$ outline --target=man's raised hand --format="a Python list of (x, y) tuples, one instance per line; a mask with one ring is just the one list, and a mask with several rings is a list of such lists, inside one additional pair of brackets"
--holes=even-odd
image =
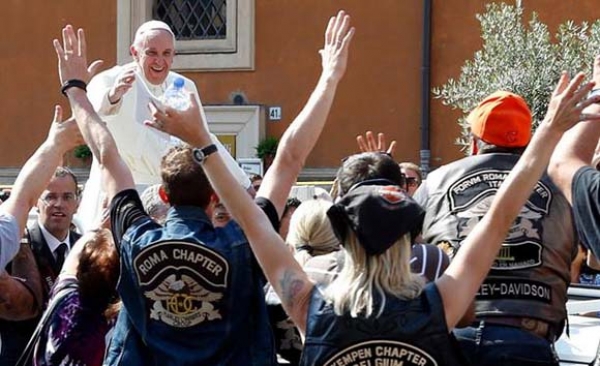
[(95, 74), (104, 61), (98, 60), (94, 61), (88, 66), (87, 58), (86, 54), (87, 48), (83, 29), (78, 29), (77, 34), (71, 25), (67, 25), (62, 29), (63, 43), (56, 39), (53, 40), (54, 47), (57, 54), (59, 66), (59, 77), (62, 85), (69, 80), (80, 80), (88, 83)]
[(79, 129), (74, 118), (72, 117), (67, 120), (63, 121), (62, 118), (63, 111), (60, 105), (55, 106), (54, 118), (49, 131), (47, 140), (54, 144), (62, 151), (66, 152), (84, 143), (84, 141)]
[(345, 72), (348, 58), (348, 50), (355, 31), (355, 27), (350, 27), (350, 16), (343, 11), (339, 11), (337, 15), (330, 18), (325, 34), (325, 41), (324, 48), (319, 51), (322, 59), (323, 75), (337, 81), (341, 79)]
[(364, 138), (362, 135), (358, 135), (356, 138), (359, 149), (362, 152), (378, 152), (385, 153), (391, 156), (395, 154), (396, 142), (394, 139), (390, 144), (388, 148), (387, 145), (384, 133), (378, 133), (378, 137), (376, 142), (374, 135), (372, 131), (367, 131)]
[(119, 74), (116, 79), (108, 94), (108, 98), (111, 103), (115, 104), (131, 89), (132, 85), (136, 78), (136, 73), (137, 65), (131, 65), (125, 67)]
[(176, 110), (168, 106), (164, 106), (164, 111), (157, 107), (152, 103), (149, 104), (152, 120), (145, 121), (144, 124), (151, 127), (179, 138), (183, 141), (193, 146), (202, 146), (210, 141), (209, 131), (206, 130), (205, 124), (202, 120), (201, 105), (198, 104), (197, 99), (191, 92), (188, 96), (190, 103), (190, 107), (183, 111)]

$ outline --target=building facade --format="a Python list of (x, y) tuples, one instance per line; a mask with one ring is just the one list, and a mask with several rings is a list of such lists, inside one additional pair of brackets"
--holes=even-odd
[[(238, 158), (251, 158), (257, 142), (266, 135), (279, 137), (304, 105), (318, 77), (321, 67), (318, 52), (323, 43), (323, 32), (330, 15), (343, 8), (351, 15), (356, 31), (346, 74), (339, 87), (327, 126), (306, 164), (312, 175), (329, 175), (342, 158), (356, 151), (355, 136), (368, 130), (385, 132), (389, 140), (397, 140), (396, 159), (419, 162), (422, 136), (422, 96), (424, 0), (195, 0), (108, 0), (104, 1), (80, 0), (43, 1), (8, 0), (4, 4), (3, 51), (0, 55), (2, 120), (0, 124), (0, 167), (6, 176), (16, 171), (44, 138), (53, 115), (53, 104), (68, 105), (59, 91), (56, 59), (51, 39), (60, 37), (61, 27), (68, 23), (86, 30), (90, 59), (104, 59), (106, 68), (129, 59), (128, 50), (133, 32), (140, 23), (157, 15), (157, 8), (163, 7), (162, 16), (170, 16), (177, 23), (177, 14), (168, 14), (168, 4), (201, 6), (226, 4), (223, 9), (212, 9), (219, 15), (211, 24), (215, 29), (226, 25), (224, 35), (213, 40), (180, 42), (175, 68), (195, 81), (207, 109), (211, 127), (234, 151)], [(474, 16), (484, 11), (486, 1), (431, 0), (431, 47), (430, 68), (431, 86), (440, 86), (451, 77), (458, 77), (462, 65), (481, 45), (479, 23)], [(443, 105), (430, 96), (429, 141), (432, 168), (463, 156), (454, 142), (460, 131), (457, 122), (461, 113)], [(558, 0), (523, 0), (527, 20), (533, 10), (554, 33), (557, 25), (567, 20), (592, 21), (600, 16), (600, 8), (595, 0), (568, 1)], [(67, 164), (81, 166), (77, 158), (67, 156)], [(194, 10), (184, 9), (180, 13), (190, 13)]]

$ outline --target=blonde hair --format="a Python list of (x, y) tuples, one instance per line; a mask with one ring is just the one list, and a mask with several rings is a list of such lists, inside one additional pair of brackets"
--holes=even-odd
[(340, 243), (334, 233), (330, 222), (327, 216), (327, 211), (332, 204), (331, 202), (323, 199), (314, 199), (303, 202), (296, 210), (290, 221), (289, 230), (285, 241), (296, 249), (296, 259), (302, 266), (310, 257), (326, 254), (340, 249)]
[[(407, 300), (415, 298), (420, 295), (424, 284), (424, 280), (410, 271), (410, 256), (411, 252), (410, 235), (407, 234), (398, 239), (396, 243), (383, 253), (371, 256), (367, 255), (354, 233), (348, 228), (347, 240), (344, 247), (345, 253), (344, 265), (336, 280), (331, 283), (325, 291), (325, 298), (333, 304), (334, 312), (338, 315), (349, 313), (353, 317), (361, 316), (370, 317), (376, 310), (378, 318), (382, 313), (386, 304), (386, 296), (392, 296)], [(374, 309), (376, 296), (380, 300), (378, 309)]]

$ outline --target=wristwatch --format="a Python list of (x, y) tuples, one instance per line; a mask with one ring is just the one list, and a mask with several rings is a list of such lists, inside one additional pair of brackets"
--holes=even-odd
[(202, 164), (204, 161), (209, 155), (214, 153), (218, 151), (218, 150), (215, 144), (211, 144), (207, 146), (202, 148), (194, 148), (192, 152), (192, 156), (194, 161), (198, 164)]

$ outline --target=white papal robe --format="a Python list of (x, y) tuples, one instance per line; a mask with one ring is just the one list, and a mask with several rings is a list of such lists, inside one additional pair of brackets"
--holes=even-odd
[[(143, 125), (143, 121), (151, 119), (148, 104), (152, 98), (160, 98), (176, 77), (180, 77), (185, 80), (184, 89), (194, 93), (200, 102), (199, 94), (193, 81), (177, 73), (170, 71), (164, 83), (158, 86), (151, 84), (138, 72), (130, 90), (126, 93), (118, 103), (111, 105), (108, 99), (108, 93), (122, 69), (131, 65), (116, 66), (97, 75), (89, 82), (87, 95), (95, 109), (106, 123), (114, 138), (120, 153), (131, 171), (139, 191), (148, 185), (160, 183), (160, 162), (163, 155), (174, 143), (169, 135)], [(94, 158), (89, 177), (85, 187), (77, 215), (84, 231), (90, 230), (97, 222), (105, 195), (102, 190), (99, 165)], [(227, 164), (240, 183), (246, 188), (250, 185), (249, 179), (215, 136), (211, 134), (213, 141), (223, 153)], [(208, 121), (204, 115), (203, 121)]]

